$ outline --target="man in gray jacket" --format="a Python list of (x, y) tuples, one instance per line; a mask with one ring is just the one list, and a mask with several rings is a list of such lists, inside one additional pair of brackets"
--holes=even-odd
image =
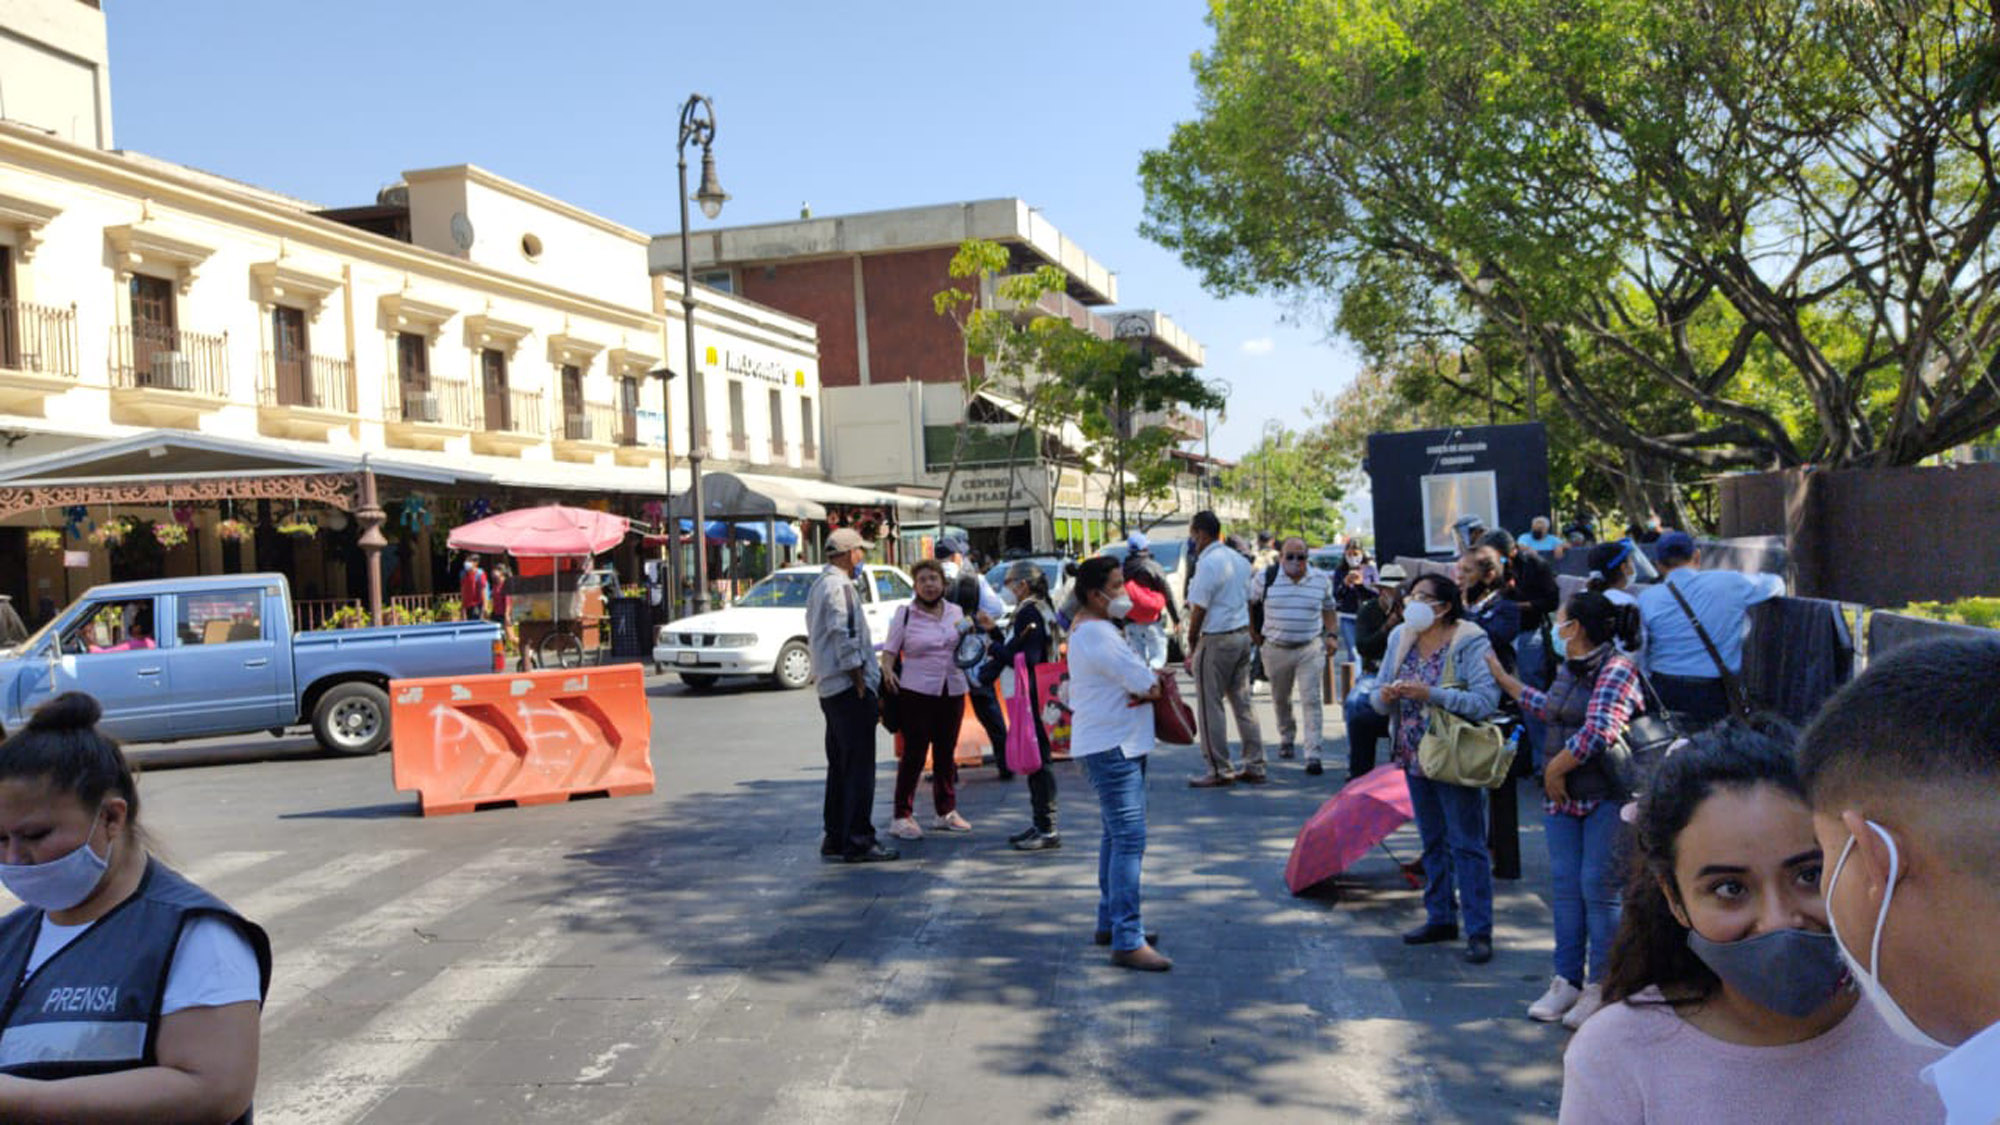
[(868, 545), (858, 532), (844, 527), (831, 533), (825, 547), (826, 568), (810, 590), (807, 606), (807, 625), (812, 667), (824, 720), (827, 769), (824, 798), (824, 833), (820, 853), (823, 859), (842, 859), (850, 863), (878, 862), (899, 859), (899, 852), (879, 844), (871, 818), (875, 786), (875, 727), (879, 712), (880, 668), (854, 576), (861, 573)]

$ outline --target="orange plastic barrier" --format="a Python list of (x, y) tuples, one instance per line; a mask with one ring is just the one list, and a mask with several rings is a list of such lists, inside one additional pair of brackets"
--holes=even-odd
[[(955, 751), (955, 759), (960, 766), (980, 766), (995, 749), (978, 719), (968, 696), (964, 705), (964, 712)], [(893, 736), (894, 754), (899, 761), (902, 757), (905, 749), (905, 737), (899, 732)], [(1003, 723), (1006, 697), (1004, 691), (996, 690), (996, 695), (1001, 700)], [(1001, 756), (996, 753), (993, 760), (998, 765)]]
[(626, 796), (653, 792), (656, 783), (650, 758), (650, 721), (640, 665), (391, 681), (393, 740), (392, 756), (395, 788), (419, 792), (423, 816), (462, 813), (488, 807), (548, 804), (585, 796)]

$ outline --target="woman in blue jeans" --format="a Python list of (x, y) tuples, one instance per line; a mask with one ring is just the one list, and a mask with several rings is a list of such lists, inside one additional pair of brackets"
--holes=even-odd
[(1433, 705), (1470, 721), (1486, 720), (1497, 709), (1499, 694), (1487, 661), (1494, 647), (1481, 628), (1466, 620), (1458, 586), (1442, 575), (1424, 575), (1411, 584), (1400, 624), (1389, 636), (1379, 684), (1369, 699), (1375, 711), (1390, 718), (1393, 759), (1405, 769), (1423, 848), (1425, 923), (1403, 935), (1405, 944), (1425, 944), (1455, 940), (1460, 931), (1456, 915), (1464, 914), (1467, 961), (1481, 965), (1492, 959), (1492, 869), (1486, 841), (1486, 793), (1482, 789), (1432, 780), (1424, 775), (1418, 753)]
[(1068, 650), (1072, 756), (1081, 764), (1099, 798), (1103, 828), (1100, 852), (1096, 942), (1113, 947), (1112, 963), (1140, 971), (1167, 971), (1173, 963), (1155, 950), (1141, 920), (1141, 868), (1146, 839), (1145, 761), (1155, 742), (1151, 702), (1161, 694), (1154, 672), (1126, 643), (1114, 621), (1131, 610), (1117, 559), (1099, 555), (1080, 564), (1073, 587), (1076, 609)]
[[(1621, 833), (1621, 793), (1605, 772), (1604, 753), (1621, 735), (1644, 702), (1638, 669), (1618, 646), (1635, 645), (1640, 626), (1637, 606), (1621, 605), (1594, 590), (1573, 596), (1556, 617), (1553, 634), (1564, 658), (1547, 693), (1526, 685), (1493, 662), (1491, 670), (1503, 691), (1519, 701), (1523, 712), (1547, 723), (1546, 748), (1559, 748), (1541, 765), (1545, 796), (1545, 837), (1550, 854), (1555, 932), (1554, 975), (1546, 992), (1527, 1009), (1531, 1019), (1576, 1027), (1602, 1006), (1601, 986), (1618, 920), (1619, 877), (1614, 859)], [(1585, 791), (1610, 795), (1593, 799), (1580, 796)]]

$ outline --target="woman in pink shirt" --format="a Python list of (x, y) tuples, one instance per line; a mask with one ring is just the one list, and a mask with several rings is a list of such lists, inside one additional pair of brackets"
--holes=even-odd
[[(897, 773), (891, 834), (901, 839), (917, 839), (924, 834), (914, 819), (914, 797), (928, 757), (932, 759), (934, 829), (954, 833), (970, 832), (971, 826), (956, 810), (956, 746), (969, 684), (954, 658), (959, 639), (967, 628), (962, 609), (944, 598), (946, 582), (941, 562), (923, 558), (910, 567), (917, 599), (894, 616), (881, 652), (884, 691), (897, 693), (904, 746)], [(894, 667), (900, 657), (900, 673)]]
[(1917, 1075), (1936, 1055), (1900, 1041), (1850, 982), (1827, 921), (1820, 882), (1825, 865), (1797, 771), (1789, 728), (1731, 721), (1703, 733), (1663, 761), (1637, 808), (1634, 868), (1602, 992), (1607, 1005), (1586, 1020), (1567, 1050), (1560, 1120), (1567, 1125), (1753, 1122), (1757, 1125), (1938, 1122), (1942, 1108)]

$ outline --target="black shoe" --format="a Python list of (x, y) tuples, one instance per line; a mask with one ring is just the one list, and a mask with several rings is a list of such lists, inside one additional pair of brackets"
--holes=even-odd
[[(1112, 941), (1112, 933), (1108, 930), (1099, 930), (1094, 933), (1094, 944), (1101, 946), (1109, 946)], [(1143, 935), (1146, 945), (1153, 946), (1159, 944), (1159, 934), (1155, 932), (1148, 932)]]
[(1432, 944), (1455, 940), (1459, 935), (1458, 925), (1449, 923), (1444, 924), (1426, 923), (1402, 934), (1402, 940), (1405, 944), (1414, 945)]
[(1011, 781), (1017, 776), (1014, 771), (1003, 768), (997, 771), (997, 779), (1001, 781)]
[(844, 854), (843, 848), (829, 838), (824, 838), (819, 850), (819, 854), (822, 859), (841, 859)]
[(844, 856), (845, 862), (850, 864), (894, 861), (900, 859), (900, 851), (877, 843), (865, 851), (849, 853)]
[(1314, 758), (1306, 761), (1304, 772), (1310, 776), (1319, 776), (1323, 774), (1324, 768), (1320, 759)]
[(1060, 835), (1052, 833), (1046, 834), (1037, 831), (1030, 834), (1027, 838), (1013, 841), (1012, 846), (1016, 851), (1033, 851), (1061, 849)]
[(1492, 960), (1494, 952), (1490, 936), (1476, 936), (1469, 937), (1465, 958), (1467, 962), (1474, 964), (1485, 964)]
[(1037, 828), (1031, 826), (1026, 829), (1009, 836), (1007, 842), (1011, 844), (1018, 844), (1040, 834)]
[(1236, 775), (1236, 781), (1243, 784), (1256, 785), (1268, 784), (1268, 774), (1262, 770), (1254, 772), (1241, 772)]

